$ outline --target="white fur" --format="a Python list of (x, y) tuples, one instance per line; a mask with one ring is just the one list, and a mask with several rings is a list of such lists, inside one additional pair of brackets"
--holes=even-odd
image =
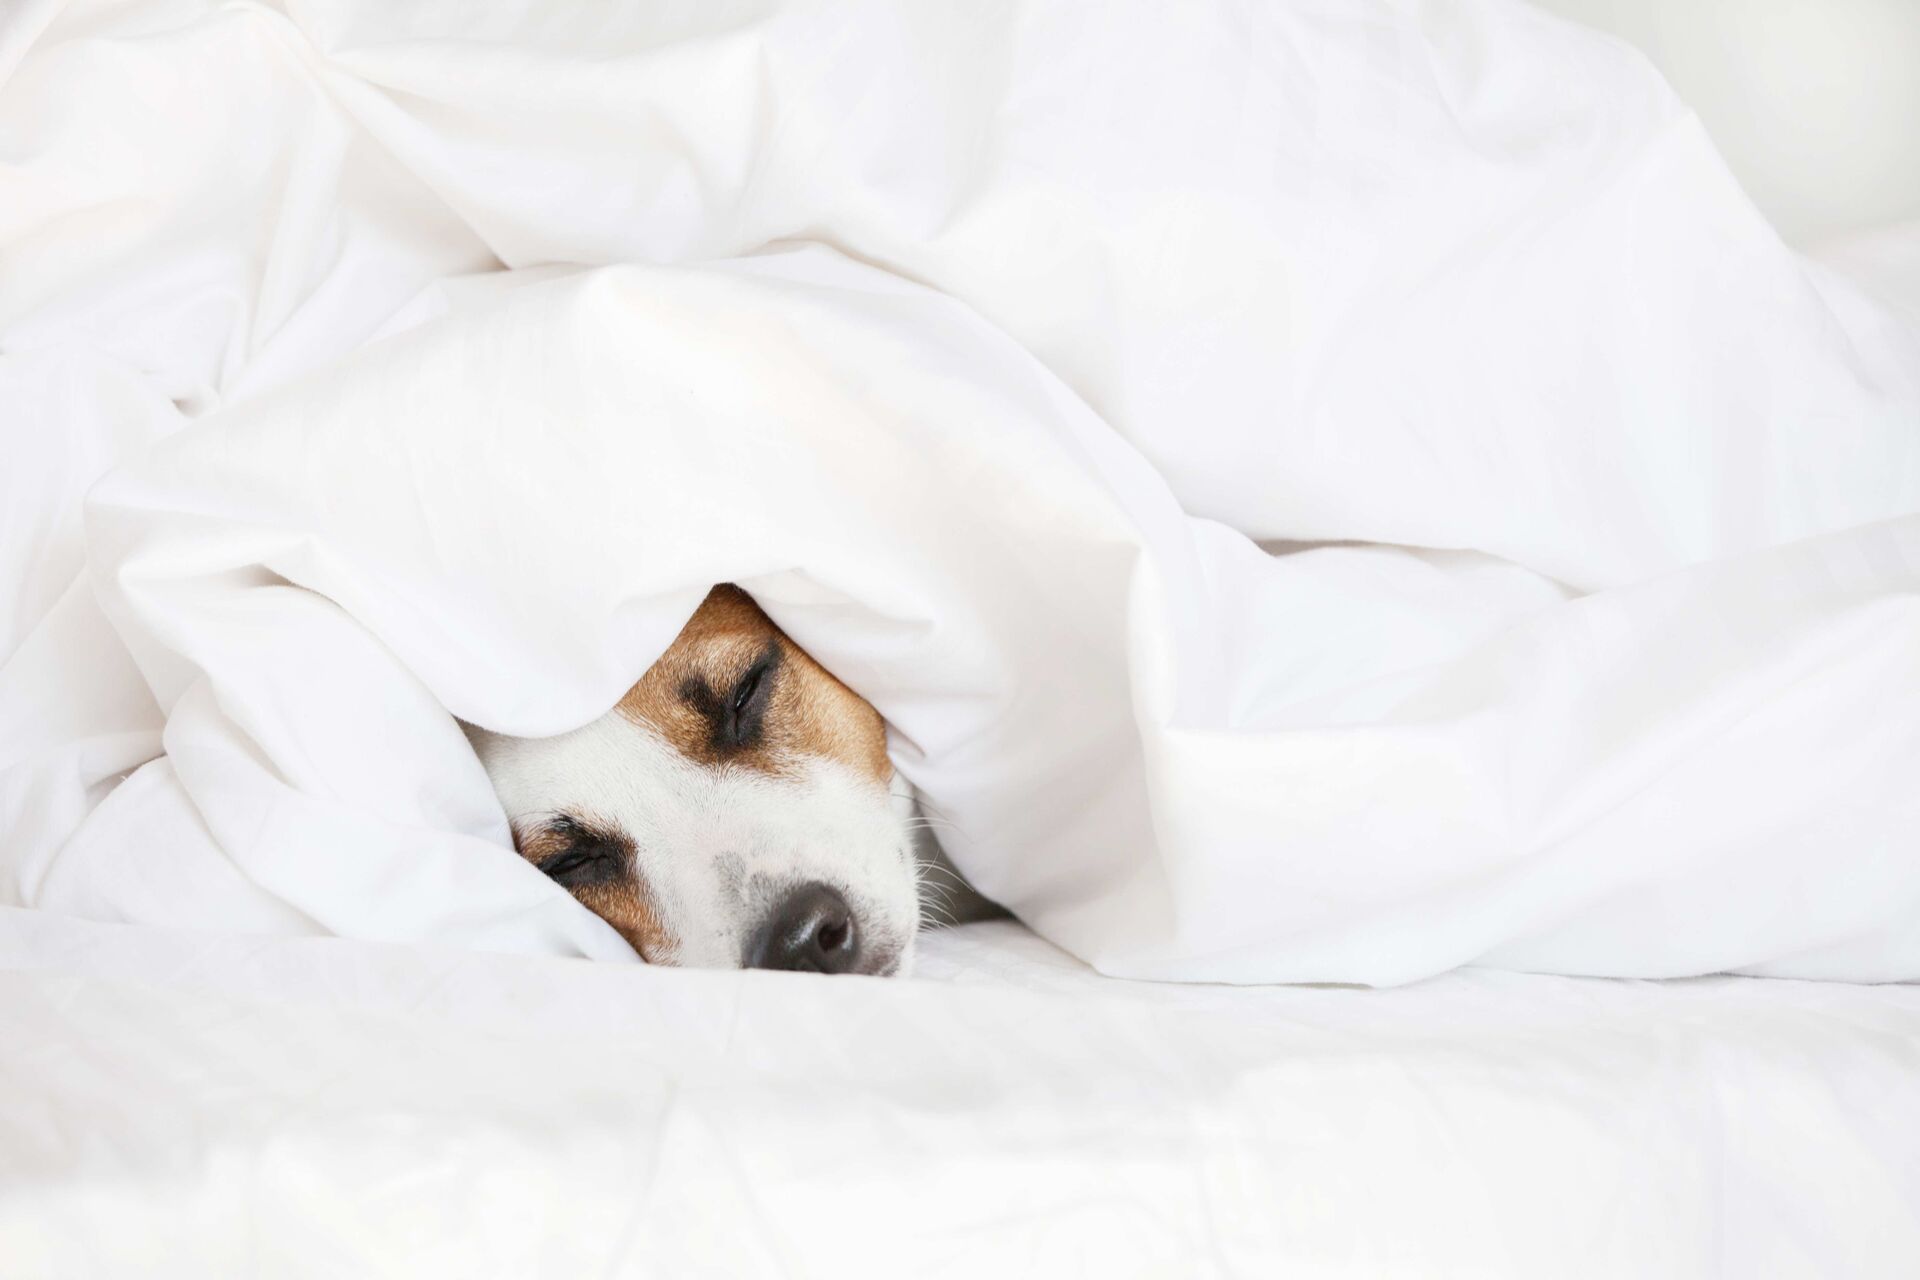
[(562, 814), (615, 827), (629, 837), (635, 850), (636, 868), (675, 943), (672, 954), (655, 960), (696, 967), (738, 967), (748, 934), (788, 891), (810, 881), (823, 881), (843, 894), (854, 914), (863, 952), (899, 956), (898, 973), (910, 965), (918, 914), (914, 856), (903, 815), (888, 788), (831, 760), (813, 756), (787, 756), (781, 777), (735, 767), (704, 765), (685, 758), (657, 733), (613, 711), (585, 727), (553, 738), (520, 740), (471, 729), (470, 736), (515, 829), (529, 830)]

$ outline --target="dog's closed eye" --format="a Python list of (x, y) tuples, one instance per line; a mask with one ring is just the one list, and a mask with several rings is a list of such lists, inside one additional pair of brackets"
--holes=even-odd
[(749, 670), (736, 685), (731, 698), (731, 710), (735, 717), (744, 716), (770, 665), (769, 661), (763, 660)]
[(544, 834), (550, 851), (543, 854), (537, 864), (540, 870), (570, 891), (614, 881), (625, 873), (630, 851), (625, 841), (597, 830), (569, 815), (560, 815), (549, 823)]
[(728, 716), (724, 731), (734, 741), (744, 742), (758, 735), (759, 717), (764, 713), (766, 698), (760, 695), (771, 690), (771, 677), (776, 660), (775, 654), (770, 652), (754, 664), (736, 683), (728, 702)]
[(774, 688), (780, 674), (781, 656), (778, 646), (770, 643), (757, 659), (723, 694), (701, 676), (690, 676), (680, 684), (680, 698), (707, 722), (707, 746), (716, 755), (724, 758), (748, 751), (761, 744)]

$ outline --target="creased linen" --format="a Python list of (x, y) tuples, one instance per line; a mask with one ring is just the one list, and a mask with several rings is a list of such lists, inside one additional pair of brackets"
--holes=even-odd
[(889, 718), (900, 772), (928, 799), (958, 866), (1043, 935), (1111, 974), (1188, 980), (1405, 982), (1461, 964), (1642, 977), (1722, 971), (1879, 981), (1920, 972), (1920, 321), (1787, 250), (1735, 186), (1693, 118), (1626, 48), (1508, 3), (1199, 5), (980, 6), (195, 4), (21, 9), (0, 47), (17, 58), (0, 95), (0, 404), (6, 435), (0, 679), (0, 899), (81, 917), (630, 957), (615, 935), (518, 859), (454, 716), (514, 734), (556, 733), (600, 714), (662, 648), (711, 582), (733, 580)]

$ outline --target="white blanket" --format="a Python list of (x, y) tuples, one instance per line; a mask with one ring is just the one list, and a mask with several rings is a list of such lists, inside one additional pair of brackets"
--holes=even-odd
[(899, 770), (927, 797), (958, 865), (1042, 934), (1111, 974), (1231, 981), (1401, 982), (1459, 965), (1649, 977), (1725, 970), (1876, 981), (1920, 975), (1920, 325), (1786, 250), (1735, 187), (1692, 118), (1626, 49), (1508, 3), (766, 5), (26, 2), (0, 30), (0, 901), (100, 919), (632, 958), (615, 935), (520, 860), (454, 716), (516, 734), (556, 733), (600, 714), (661, 649), (710, 583), (732, 579), (889, 718)]
[(1515, 1277), (1911, 1278), (1920, 1243), (1920, 1090), (1914, 1089), (1920, 989), (1720, 978), (1654, 983), (1465, 971), (1399, 990), (1177, 986), (1104, 980), (1009, 922), (928, 936), (919, 979), (896, 981), (665, 970), (327, 939), (238, 938), (0, 912), (0, 1259), (9, 1280), (40, 1276), (743, 1277)]

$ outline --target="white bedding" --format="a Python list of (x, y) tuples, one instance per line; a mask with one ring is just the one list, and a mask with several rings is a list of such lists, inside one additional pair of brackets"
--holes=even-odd
[(1728, 971), (1869, 981), (1920, 974), (1920, 321), (1788, 251), (1732, 182), (1694, 119), (1627, 49), (1509, 2), (1198, 5), (869, 5), (237, 3), (77, 1), (12, 9), (0, 58), (0, 389), (8, 435), (0, 533), (0, 900), (94, 918), (631, 958), (621, 941), (511, 852), (498, 806), (451, 714), (508, 733), (555, 733), (601, 714), (653, 658), (713, 581), (734, 580), (889, 718), (898, 769), (933, 803), (955, 862), (1038, 932), (1112, 974), (1194, 980), (1403, 982), (1467, 964), (1642, 977)]
[[(0, 1274), (799, 1275), (1915, 1275), (1920, 1254), (1920, 991), (1920, 950), (1920, 311), (1790, 252), (1736, 188), (1693, 118), (1627, 49), (1502, 0), (915, 4), (15, 0), (0, 21)], [(909, 982), (646, 970), (613, 932), (520, 859), (455, 716), (511, 733), (556, 733), (604, 712), (719, 580), (733, 580), (889, 718), (896, 766), (928, 799), (955, 862), (1024, 920), (930, 936)], [(1850, 250), (1849, 263), (1912, 264), (1912, 234)]]
[(1656, 983), (1463, 971), (1395, 990), (1173, 986), (1105, 979), (1009, 922), (929, 936), (919, 980), (897, 981), (687, 972), (322, 939), (248, 938), (87, 924), (9, 910), (0, 926), (0, 1253), (6, 1275), (279, 1276), (1446, 1276), (1910, 1277), (1920, 1244), (1920, 990), (1725, 977)]

